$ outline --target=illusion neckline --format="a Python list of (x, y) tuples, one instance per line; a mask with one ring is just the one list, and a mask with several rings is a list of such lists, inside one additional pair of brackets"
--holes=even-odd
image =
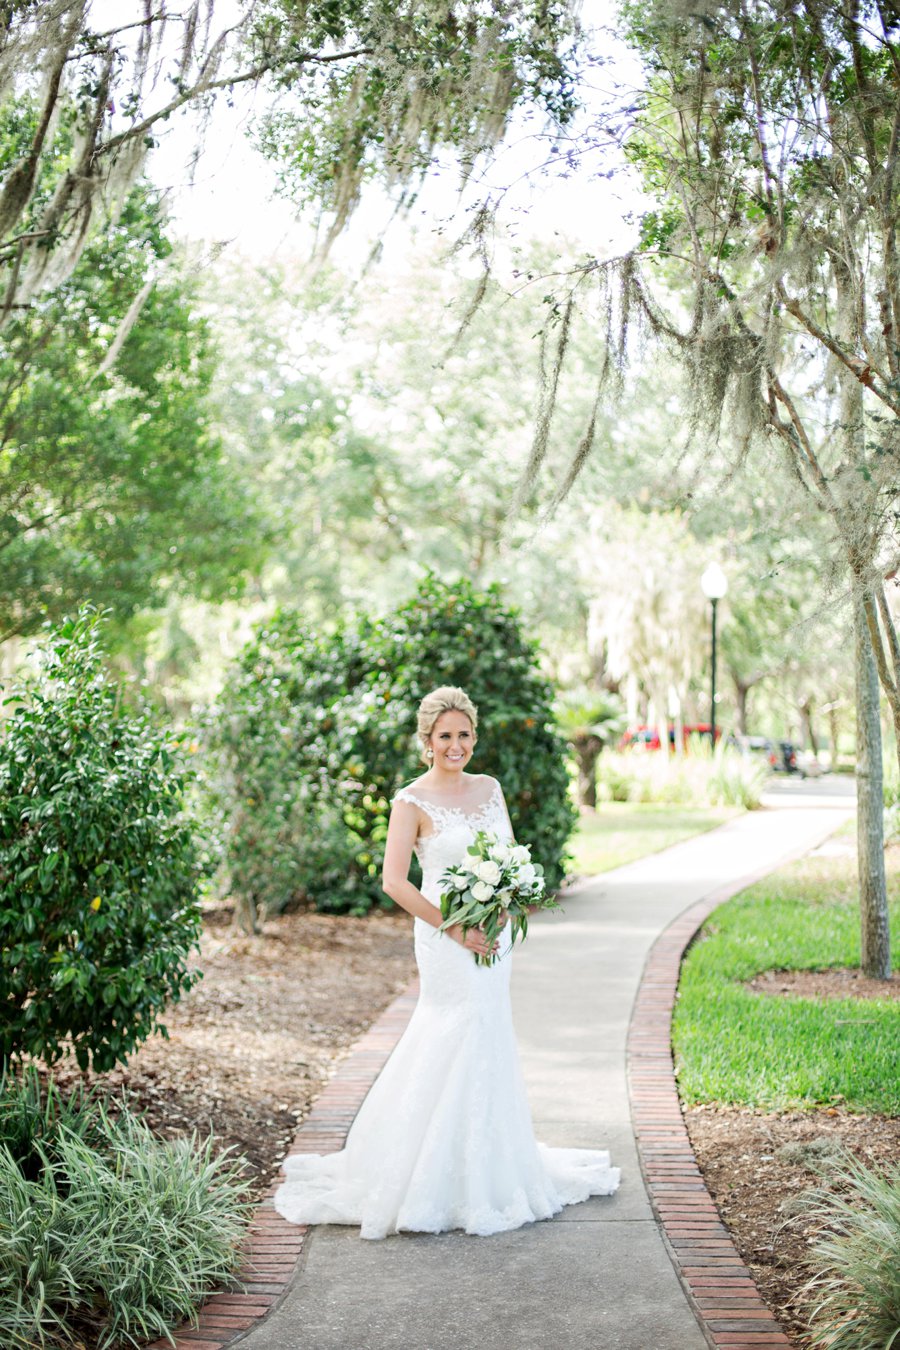
[(426, 807), (441, 811), (465, 815), (471, 815), (477, 813), (494, 802), (498, 793), (499, 785), (495, 779), (487, 797), (469, 807), (459, 804), (450, 805), (440, 801), (429, 800), (426, 796), (419, 795), (414, 787), (403, 787), (398, 792), (397, 796), (405, 796)]

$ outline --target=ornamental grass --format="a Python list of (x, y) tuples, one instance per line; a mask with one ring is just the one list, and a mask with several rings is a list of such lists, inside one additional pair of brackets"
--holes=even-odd
[(822, 1226), (811, 1244), (809, 1261), (814, 1273), (803, 1293), (809, 1310), (811, 1345), (829, 1350), (887, 1350), (900, 1345), (900, 1164), (883, 1173), (874, 1172), (848, 1154), (830, 1185), (811, 1192), (805, 1214)]
[[(242, 1162), (225, 1152), (216, 1152), (212, 1139), (157, 1140), (143, 1122), (125, 1109), (114, 1120), (84, 1094), (70, 1108), (57, 1097), (36, 1105), (36, 1080), (26, 1075), (22, 1084), (5, 1082), (0, 1095), (0, 1199), (0, 1344), (7, 1350), (43, 1350), (89, 1345), (99, 1350), (138, 1345), (162, 1335), (195, 1313), (207, 1293), (233, 1274), (250, 1207)], [(18, 1112), (14, 1103), (18, 1092), (25, 1104)], [(21, 1122), (30, 1120), (36, 1128), (29, 1134)]]

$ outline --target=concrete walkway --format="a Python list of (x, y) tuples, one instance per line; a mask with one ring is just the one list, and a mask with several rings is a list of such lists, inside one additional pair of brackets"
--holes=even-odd
[(240, 1343), (249, 1350), (705, 1350), (709, 1343), (677, 1278), (642, 1182), (630, 1119), (624, 1052), (630, 1014), (648, 952), (661, 931), (687, 907), (713, 892), (735, 893), (751, 880), (817, 845), (852, 813), (853, 803), (843, 786), (789, 784), (766, 799), (766, 809), (740, 817), (722, 828), (583, 884), (565, 900), (565, 916), (547, 916), (532, 926), (527, 944), (516, 952), (513, 985), (514, 1014), (537, 1135), (548, 1144), (610, 1148), (624, 1175), (619, 1193), (569, 1208), (554, 1220), (484, 1240), (463, 1235), (400, 1235), (381, 1242), (362, 1242), (356, 1229), (321, 1227), (310, 1230), (298, 1274), (281, 1304)]

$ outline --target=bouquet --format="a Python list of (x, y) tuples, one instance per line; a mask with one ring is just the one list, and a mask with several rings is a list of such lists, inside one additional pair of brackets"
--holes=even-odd
[[(442, 931), (460, 923), (464, 929), (481, 926), (491, 947), (508, 921), (512, 942), (527, 935), (529, 907), (560, 909), (556, 901), (546, 896), (543, 868), (531, 860), (529, 847), (501, 841), (488, 832), (479, 831), (461, 862), (448, 868), (441, 878), (440, 909), (444, 921), (440, 926)], [(489, 966), (497, 959), (495, 955), (482, 956), (474, 952), (476, 963)]]

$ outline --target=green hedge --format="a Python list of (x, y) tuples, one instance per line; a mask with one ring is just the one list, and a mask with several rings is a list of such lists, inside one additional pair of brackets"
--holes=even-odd
[(516, 613), (504, 605), (496, 588), (479, 593), (467, 581), (449, 585), (429, 576), (409, 602), (382, 620), (361, 619), (328, 636), (307, 631), (295, 615), (282, 612), (259, 632), (237, 662), (212, 719), (209, 743), (214, 756), (217, 805), (226, 818), (227, 862), (232, 892), (252, 909), (279, 910), (296, 898), (312, 900), (320, 909), (363, 913), (375, 904), (390, 905), (379, 886), (390, 799), (397, 788), (423, 771), (415, 738), (416, 707), (423, 694), (442, 683), (463, 685), (479, 707), (479, 741), (471, 770), (496, 776), (504, 787), (516, 835), (531, 845), (553, 888), (561, 882), (565, 869), (565, 847), (576, 817), (569, 799), (564, 742), (554, 727), (551, 687), (540, 674), (536, 647), (523, 636)]

